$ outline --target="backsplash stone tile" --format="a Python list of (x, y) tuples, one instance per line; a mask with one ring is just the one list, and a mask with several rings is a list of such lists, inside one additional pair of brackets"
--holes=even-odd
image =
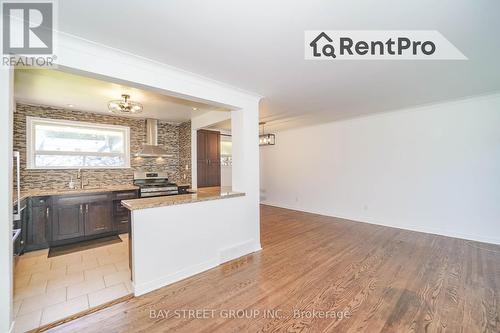
[[(158, 143), (170, 153), (173, 157), (163, 158), (156, 158), (134, 157), (134, 154), (138, 152), (145, 141), (145, 119), (131, 118), (65, 109), (54, 107), (42, 106), (17, 103), (14, 115), (14, 150), (20, 151), (21, 161), (21, 190), (48, 189), (58, 189), (67, 188), (71, 175), (76, 183), (76, 170), (62, 170), (56, 169), (30, 170), (26, 169), (26, 116), (79, 121), (126, 126), (130, 128), (131, 164), (131, 169), (85, 169), (84, 177), (89, 183), (89, 187), (101, 187), (133, 183), (133, 171), (166, 171), (171, 182), (191, 184), (191, 128), (190, 121), (179, 125), (161, 121), (158, 124)], [(189, 166), (188, 172), (184, 171), (185, 164)]]
[(187, 184), (191, 185), (191, 121), (179, 124), (179, 178), (179, 184)]

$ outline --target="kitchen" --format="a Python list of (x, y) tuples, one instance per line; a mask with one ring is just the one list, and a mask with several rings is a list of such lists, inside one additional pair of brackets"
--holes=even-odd
[[(96, 79), (52, 70), (30, 70), (15, 70), (14, 152), (14, 255), (14, 311), (16, 318), (16, 331), (34, 328), (129, 297), (134, 293), (130, 239), (132, 211), (123, 204), (124, 200), (132, 202), (138, 198), (152, 198), (173, 197), (192, 202), (196, 191), (202, 192), (205, 186), (208, 194), (203, 200), (212, 197), (214, 190), (220, 193), (222, 183), (224, 193), (231, 194), (231, 138), (229, 110), (216, 106), (190, 101)], [(197, 179), (192, 183), (192, 169), (197, 169)], [(221, 173), (221, 157), (225, 171)], [(190, 156), (205, 157), (195, 159)]]

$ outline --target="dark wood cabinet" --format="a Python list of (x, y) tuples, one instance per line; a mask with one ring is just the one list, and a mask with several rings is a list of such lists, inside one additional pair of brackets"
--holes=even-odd
[(112, 203), (109, 201), (105, 201), (103, 202), (94, 202), (86, 204), (85, 217), (85, 236), (88, 236), (101, 233), (113, 231)]
[(25, 251), (41, 249), (48, 247), (48, 242), (50, 238), (49, 232), (50, 214), (49, 198), (45, 197), (38, 197), (28, 201), (27, 211), (26, 234)]
[(119, 233), (125, 233), (129, 232), (130, 218), (130, 211), (126, 208), (121, 205), (121, 201), (116, 199), (113, 203), (114, 217), (114, 230), (118, 232)]
[(76, 204), (56, 204), (53, 208), (51, 227), (52, 225), (52, 237), (51, 241), (57, 241), (85, 236), (84, 235), (84, 203)]
[(122, 233), (126, 233), (130, 231), (130, 224), (131, 216), (130, 211), (121, 204), (121, 200), (132, 199), (139, 197), (137, 191), (122, 191), (120, 192), (115, 192), (113, 195), (113, 220), (114, 224), (113, 228), (118, 234)]
[(204, 131), (198, 130), (197, 133), (197, 187), (203, 187), (207, 186), (207, 168), (208, 164), (206, 146), (207, 137), (204, 133)]
[(28, 204), (27, 232), (26, 251), (30, 251), (73, 242), (121, 233), (129, 232), (130, 216), (129, 210), (121, 206), (121, 200), (137, 198), (137, 191), (121, 191), (119, 192), (97, 193), (74, 195), (65, 195), (46, 197), (34, 197), (29, 199)]
[[(27, 207), (27, 200), (21, 198), (20, 207), (25, 207), (25, 209), (20, 208), (20, 220), (13, 220), (13, 229), (21, 229), (20, 233), (14, 241), (13, 244), (13, 252), (15, 256), (22, 254), (25, 250), (26, 245), (27, 241), (27, 221), (28, 217), (27, 217), (29, 209)], [(17, 211), (17, 204), (15, 207)]]
[(220, 186), (220, 132), (204, 130), (197, 130), (197, 187), (203, 187)]

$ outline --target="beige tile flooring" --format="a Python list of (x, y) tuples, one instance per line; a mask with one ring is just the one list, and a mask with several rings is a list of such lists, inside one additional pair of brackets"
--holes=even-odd
[(48, 250), (44, 250), (29, 252), (20, 257), (14, 269), (14, 313), (15, 317), (14, 332), (24, 332), (113, 300), (131, 293), (128, 246), (128, 235), (119, 235), (123, 242), (50, 258), (47, 257)]

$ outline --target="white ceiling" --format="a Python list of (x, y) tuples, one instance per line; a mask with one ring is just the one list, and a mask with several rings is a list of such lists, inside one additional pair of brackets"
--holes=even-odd
[[(276, 127), (290, 127), (437, 102), (493, 92), (500, 90), (500, 44), (497, 39), (500, 29), (500, 0), (422, 0), (400, 1), (393, 0), (361, 1), (305, 0), (301, 1), (263, 0), (242, 1), (226, 0), (200, 1), (191, 0), (173, 1), (65, 0), (59, 2), (59, 27), (62, 31), (171, 65), (265, 96), (261, 109), (261, 118)], [(304, 61), (304, 30), (331, 30), (437, 30), (468, 57), (469, 61)]]
[(194, 102), (161, 94), (83, 76), (71, 74), (59, 71), (43, 69), (17, 69), (15, 73), (15, 99), (20, 102), (59, 107), (78, 110), (109, 114), (107, 107), (109, 100), (119, 100), (124, 93), (129, 94), (132, 100), (139, 102), (144, 106), (143, 113), (129, 116), (140, 118), (153, 118), (173, 122), (181, 122), (189, 120), (195, 115), (199, 115), (211, 110), (221, 110), (213, 106)]

